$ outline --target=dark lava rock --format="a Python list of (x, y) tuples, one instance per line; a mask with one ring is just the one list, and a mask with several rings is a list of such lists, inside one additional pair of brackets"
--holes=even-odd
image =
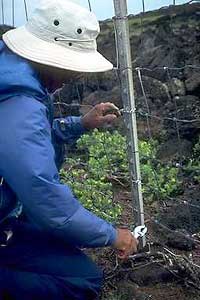
[[(193, 3), (166, 8), (136, 16), (129, 16), (130, 37), (133, 66), (133, 77), (134, 81), (137, 110), (147, 111), (163, 120), (163, 118), (174, 118), (191, 120), (200, 118), (200, 82), (198, 69), (184, 66), (189, 65), (200, 66), (200, 20), (199, 15), (200, 7), (200, 3)], [(99, 74), (84, 74), (82, 82), (77, 89), (77, 85), (69, 89), (65, 86), (62, 96), (64, 102), (67, 103), (81, 102), (81, 104), (93, 105), (97, 103), (108, 101), (113, 102), (121, 108), (122, 106), (119, 86), (120, 82), (116, 71)], [(200, 132), (200, 122), (192, 122), (190, 123), (178, 122), (178, 130), (176, 121), (166, 119), (158, 124), (157, 119), (151, 118), (152, 136), (159, 139), (158, 128), (161, 136), (168, 140), (177, 136), (177, 130), (179, 131), (180, 137), (192, 142)], [(112, 20), (107, 20), (101, 23), (101, 33), (98, 39), (98, 50), (116, 66), (117, 56), (115, 49), (115, 36)], [(139, 117), (138, 128), (140, 138), (147, 138), (147, 133), (145, 121)], [(135, 67), (146, 68), (141, 70), (143, 86), (145, 91), (145, 99)], [(163, 67), (175, 68), (173, 69), (164, 69)], [(148, 107), (146, 105), (146, 98), (148, 102)]]
[(149, 295), (143, 292), (139, 291), (139, 286), (133, 282), (127, 281), (123, 281), (122, 279), (117, 285), (117, 291), (118, 289), (117, 295), (117, 299), (120, 300), (147, 300), (149, 299)]
[(199, 72), (196, 72), (190, 76), (185, 82), (186, 89), (189, 94), (191, 94), (191, 93), (198, 96), (200, 93), (200, 79)]
[[(150, 110), (155, 109), (153, 110), (157, 110), (165, 105), (168, 101), (170, 96), (169, 93), (168, 85), (159, 80), (149, 76), (142, 76), (142, 82), (145, 93), (148, 100), (148, 104), (150, 108)], [(142, 93), (142, 89), (141, 84), (136, 74), (134, 80), (136, 96), (136, 101), (137, 107), (139, 107), (143, 108), (143, 110), (147, 112), (148, 110), (144, 96)]]
[[(182, 217), (181, 219), (180, 215), (182, 215), (184, 210), (183, 211), (181, 207), (179, 207), (179, 214), (174, 210), (167, 210), (165, 214), (160, 214), (159, 217), (159, 221), (161, 221), (156, 224), (153, 224), (152, 229), (153, 227), (154, 235), (159, 244), (166, 245), (179, 250), (190, 251), (196, 247), (195, 241), (193, 239), (191, 235), (191, 232), (188, 230), (183, 231), (186, 227), (190, 227), (189, 224), (191, 220), (190, 221), (190, 216), (184, 212), (185, 213), (184, 218)], [(171, 224), (169, 223), (170, 221), (171, 219)], [(174, 226), (171, 225), (173, 224)]]
[(159, 159), (164, 162), (172, 161), (178, 163), (186, 158), (191, 157), (192, 153), (193, 144), (189, 141), (184, 139), (178, 140), (177, 138), (173, 138), (163, 143), (159, 148), (157, 155), (158, 159)]
[[(170, 103), (169, 101), (167, 106), (165, 112), (171, 120), (164, 120), (164, 127), (168, 132), (168, 137), (177, 136), (178, 131), (181, 138), (185, 138), (193, 142), (194, 137), (198, 135), (200, 131), (200, 98), (196, 96), (192, 95), (186, 95), (184, 96), (177, 96), (173, 98)], [(176, 122), (173, 118), (180, 120), (184, 120)]]
[(189, 236), (187, 232), (180, 232), (177, 231), (169, 233), (166, 236), (166, 245), (175, 249), (187, 251), (190, 251), (194, 249), (195, 247), (195, 243), (191, 237)]
[(159, 219), (161, 222), (172, 230), (185, 230), (189, 233), (195, 233), (200, 231), (200, 187), (199, 185), (191, 189), (187, 189), (185, 193), (181, 196), (181, 201), (185, 200), (187, 204), (182, 204), (178, 205), (178, 199), (177, 197), (177, 202), (173, 203), (172, 201), (172, 206), (165, 209), (165, 211), (160, 214)]
[(143, 267), (137, 270), (132, 269), (134, 270), (129, 274), (129, 278), (134, 282), (141, 286), (154, 285), (158, 283), (165, 282), (171, 282), (174, 278), (174, 277), (171, 272), (170, 272), (160, 265), (152, 264)]

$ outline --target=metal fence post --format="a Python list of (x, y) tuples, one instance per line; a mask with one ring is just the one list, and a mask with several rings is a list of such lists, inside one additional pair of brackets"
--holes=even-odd
[[(127, 0), (114, 0), (115, 16), (114, 18), (115, 22), (116, 33), (118, 52), (119, 73), (121, 86), (121, 95), (123, 103), (124, 109), (124, 118), (127, 129), (128, 149), (129, 158), (130, 164), (131, 184), (133, 199), (133, 203), (135, 211), (134, 216), (134, 222), (136, 226), (140, 225), (144, 225), (144, 218), (143, 201), (141, 187), (140, 162), (139, 164), (138, 138), (137, 135), (136, 113), (133, 83), (133, 79), (131, 53), (129, 31), (129, 27), (127, 13)], [(145, 246), (146, 242), (145, 238), (142, 239), (140, 246), (143, 247)]]

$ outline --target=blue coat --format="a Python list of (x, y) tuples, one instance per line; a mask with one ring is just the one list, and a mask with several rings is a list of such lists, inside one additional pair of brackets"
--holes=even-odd
[(60, 119), (54, 120), (52, 126), (48, 119), (49, 112), (46, 104), (48, 97), (48, 93), (41, 83), (36, 72), (28, 61), (10, 51), (6, 46), (3, 41), (0, 41), (0, 174), (10, 186), (16, 197), (23, 205), (23, 209), (30, 222), (48, 234), (54, 235), (72, 245), (88, 247), (98, 247), (111, 245), (116, 240), (116, 229), (110, 224), (90, 212), (83, 207), (75, 197), (69, 187), (60, 183), (58, 168), (59, 162), (56, 166), (56, 159), (59, 160), (59, 156), (55, 150), (59, 149), (58, 145), (64, 143), (73, 143), (84, 131), (80, 122), (80, 118), (74, 117), (65, 118), (66, 129), (63, 133), (59, 125)]

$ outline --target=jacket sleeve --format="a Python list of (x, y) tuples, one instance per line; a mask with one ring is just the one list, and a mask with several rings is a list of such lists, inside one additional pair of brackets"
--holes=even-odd
[(57, 143), (64, 143), (69, 145), (73, 145), (80, 137), (80, 136), (86, 132), (87, 132), (87, 128), (86, 130), (81, 123), (81, 117), (76, 117), (70, 116), (70, 117), (54, 119), (52, 127), (52, 131), (55, 139)]
[(54, 160), (54, 150), (51, 141), (51, 129), (46, 116), (46, 109), (44, 105), (33, 99), (23, 98), (13, 98), (1, 103), (0, 118), (0, 127), (5, 131), (0, 134), (0, 163), (0, 171), (22, 203), (26, 214), (34, 223), (42, 229), (61, 238), (70, 244), (87, 247), (99, 247), (111, 245), (116, 240), (116, 231), (113, 226), (84, 208), (74, 196), (69, 187), (60, 183), (59, 176)]

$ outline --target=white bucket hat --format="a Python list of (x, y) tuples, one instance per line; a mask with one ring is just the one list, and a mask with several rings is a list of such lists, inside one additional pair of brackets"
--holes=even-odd
[(36, 9), (33, 15), (26, 25), (13, 30), (9, 31), (3, 35), (3, 39), (7, 46), (15, 53), (32, 61), (59, 68), (81, 72), (101, 72), (111, 70), (114, 66), (98, 52), (97, 49), (96, 39), (100, 31), (99, 24), (95, 15), (84, 8), (74, 3), (67, 0), (43, 0), (39, 8)]

